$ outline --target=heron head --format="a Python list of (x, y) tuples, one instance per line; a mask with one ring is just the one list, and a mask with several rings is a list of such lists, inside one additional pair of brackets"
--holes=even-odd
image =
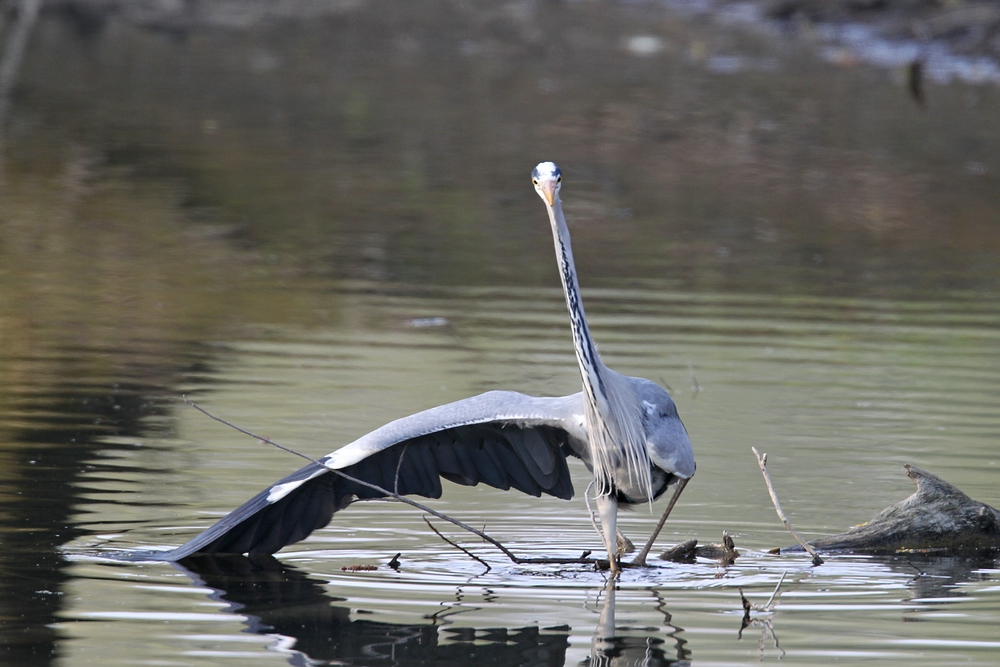
[(532, 182), (538, 194), (549, 206), (553, 206), (557, 199), (558, 193), (561, 186), (562, 175), (560, 170), (556, 164), (552, 162), (542, 162), (535, 167), (532, 173)]

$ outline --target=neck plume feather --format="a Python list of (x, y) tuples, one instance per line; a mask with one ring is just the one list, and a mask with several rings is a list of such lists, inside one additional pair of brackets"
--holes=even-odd
[(642, 493), (652, 502), (650, 463), (642, 427), (643, 411), (638, 397), (626, 377), (607, 368), (600, 359), (587, 325), (579, 288), (569, 233), (559, 198), (549, 210), (558, 264), (570, 317), (570, 321), (585, 394), (585, 414), (587, 425), (591, 463), (599, 496), (610, 495), (626, 482), (631, 491)]

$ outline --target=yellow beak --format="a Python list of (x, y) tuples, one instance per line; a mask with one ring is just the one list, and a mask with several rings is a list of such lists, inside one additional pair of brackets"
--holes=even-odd
[(554, 206), (556, 194), (556, 181), (552, 180), (543, 180), (539, 186), (545, 200), (549, 206)]

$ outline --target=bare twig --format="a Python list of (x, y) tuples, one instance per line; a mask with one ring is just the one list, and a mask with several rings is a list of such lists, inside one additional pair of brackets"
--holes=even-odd
[(692, 383), (692, 387), (691, 391), (694, 398), (702, 391), (693, 367), (693, 364), (689, 362), (688, 366), (691, 377)]
[(607, 559), (590, 559), (586, 557), (587, 552), (581, 557), (572, 559), (550, 558), (522, 558), (517, 556), (499, 542), (482, 531), (420, 503), (376, 485), (349, 475), (340, 470), (330, 467), (307, 455), (243, 428), (213, 414), (184, 396), (183, 400), (197, 410), (213, 420), (223, 424), (255, 439), (323, 467), (344, 479), (379, 492), (400, 502), (407, 504), (474, 534), (495, 547), (516, 564), (591, 564), (601, 569), (608, 569), (610, 565)]
[(186, 397), (186, 395), (181, 397), (189, 405), (211, 419), (223, 424), (253, 438), (316, 464), (322, 466), (323, 464), (309, 456), (272, 441), (266, 437), (260, 436), (237, 425), (213, 414), (192, 401)]
[(764, 610), (770, 611), (772, 610), (772, 606), (783, 582), (788, 572), (784, 570), (772, 594), (764, 606)]
[(397, 493), (399, 492), (399, 478), (402, 465), (408, 447), (408, 443), (403, 445), (403, 448), (398, 459), (395, 473), (393, 490)]
[(817, 553), (814, 548), (809, 545), (792, 526), (781, 507), (766, 467), (767, 457), (767, 453), (761, 455), (755, 447), (751, 448), (756, 457), (768, 489), (773, 504), (778, 516), (787, 528), (799, 543), (812, 557), (814, 565), (821, 565), (824, 561)]
[(484, 566), (488, 573), (492, 568), (488, 563), (471, 552), (448, 538), (444, 535), (425, 517), (422, 518), (431, 530), (439, 536), (443, 540), (449, 544), (467, 555)]

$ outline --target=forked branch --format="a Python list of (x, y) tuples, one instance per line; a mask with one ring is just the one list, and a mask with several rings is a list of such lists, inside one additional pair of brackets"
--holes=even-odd
[(493, 568), (485, 561), (468, 550), (448, 538), (444, 535), (425, 517), (423, 517), (425, 522), (429, 528), (443, 540), (452, 546), (461, 551), (471, 558), (484, 566), (487, 573)]

